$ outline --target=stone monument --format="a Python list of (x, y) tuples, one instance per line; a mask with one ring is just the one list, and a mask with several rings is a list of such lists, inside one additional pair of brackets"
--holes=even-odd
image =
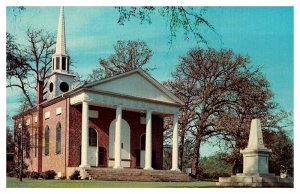
[(243, 155), (243, 173), (241, 174), (234, 175), (230, 177), (219, 177), (219, 181), (217, 184), (218, 186), (241, 187), (293, 187), (293, 183), (292, 179), (286, 178), (281, 178), (269, 173), (269, 155), (271, 152), (271, 150), (266, 148), (264, 145), (261, 127), (260, 120), (258, 119), (254, 119), (251, 121), (251, 125), (249, 138), (248, 145), (245, 149), (240, 151)]
[(248, 145), (245, 149), (240, 151), (243, 155), (243, 174), (246, 175), (257, 175), (268, 174), (269, 155), (272, 151), (264, 146), (260, 120), (258, 119), (253, 119), (251, 123), (250, 133), (249, 138)]

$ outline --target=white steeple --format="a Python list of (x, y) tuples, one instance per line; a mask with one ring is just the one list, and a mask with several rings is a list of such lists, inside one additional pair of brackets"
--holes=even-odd
[(64, 8), (62, 7), (61, 6), (60, 13), (58, 24), (57, 38), (56, 47), (56, 52), (53, 54), (52, 59), (52, 72), (48, 77), (48, 95), (47, 99), (50, 100), (66, 92), (70, 91), (73, 87), (74, 75), (69, 72), (70, 59), (66, 52), (66, 46), (65, 27)]
[(69, 72), (69, 58), (66, 52), (66, 43), (65, 28), (64, 9), (65, 8), (61, 7), (60, 12), (60, 14), (58, 24), (57, 38), (56, 47), (56, 51), (52, 57), (52, 72), (58, 72), (68, 74)]
[(58, 25), (57, 39), (56, 46), (56, 50), (55, 54), (66, 55), (66, 48), (65, 31), (65, 24), (64, 13), (64, 9), (62, 6), (60, 9), (60, 13)]

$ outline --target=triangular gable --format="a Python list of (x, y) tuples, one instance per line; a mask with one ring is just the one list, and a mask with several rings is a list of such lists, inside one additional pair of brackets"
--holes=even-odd
[(106, 91), (131, 96), (139, 97), (147, 99), (170, 103), (182, 104), (184, 103), (169, 91), (161, 84), (146, 73), (139, 69), (137, 69), (132, 71), (128, 72), (115, 76), (86, 85), (86, 87), (92, 88), (93, 90)]

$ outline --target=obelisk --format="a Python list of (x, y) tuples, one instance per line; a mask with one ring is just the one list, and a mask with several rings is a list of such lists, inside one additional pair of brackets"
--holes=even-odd
[(269, 165), (269, 155), (271, 152), (271, 150), (266, 148), (264, 144), (263, 139), (260, 120), (258, 119), (254, 119), (251, 121), (251, 125), (249, 138), (248, 145), (245, 149), (240, 151), (243, 155), (243, 174), (246, 175), (268, 174), (269, 172), (268, 163)]

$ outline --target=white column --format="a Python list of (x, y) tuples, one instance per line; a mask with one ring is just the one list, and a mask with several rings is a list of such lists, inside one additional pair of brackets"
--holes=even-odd
[(172, 158), (172, 168), (171, 170), (175, 171), (179, 171), (178, 164), (178, 115), (176, 114), (174, 114), (173, 121), (173, 141)]
[(80, 167), (90, 167), (88, 163), (88, 127), (89, 123), (88, 106), (88, 102), (84, 101), (82, 103), (82, 132), (81, 149), (81, 163)]
[(114, 163), (114, 167), (112, 168), (122, 168), (121, 163), (121, 131), (122, 125), (121, 127), (122, 115), (122, 108), (121, 106), (117, 106), (116, 111), (116, 120), (115, 133), (115, 137), (114, 154), (114, 159), (115, 157)]
[(145, 165), (144, 169), (147, 170), (153, 170), (152, 165), (152, 112), (149, 110), (147, 110), (146, 117), (146, 138), (145, 155)]

